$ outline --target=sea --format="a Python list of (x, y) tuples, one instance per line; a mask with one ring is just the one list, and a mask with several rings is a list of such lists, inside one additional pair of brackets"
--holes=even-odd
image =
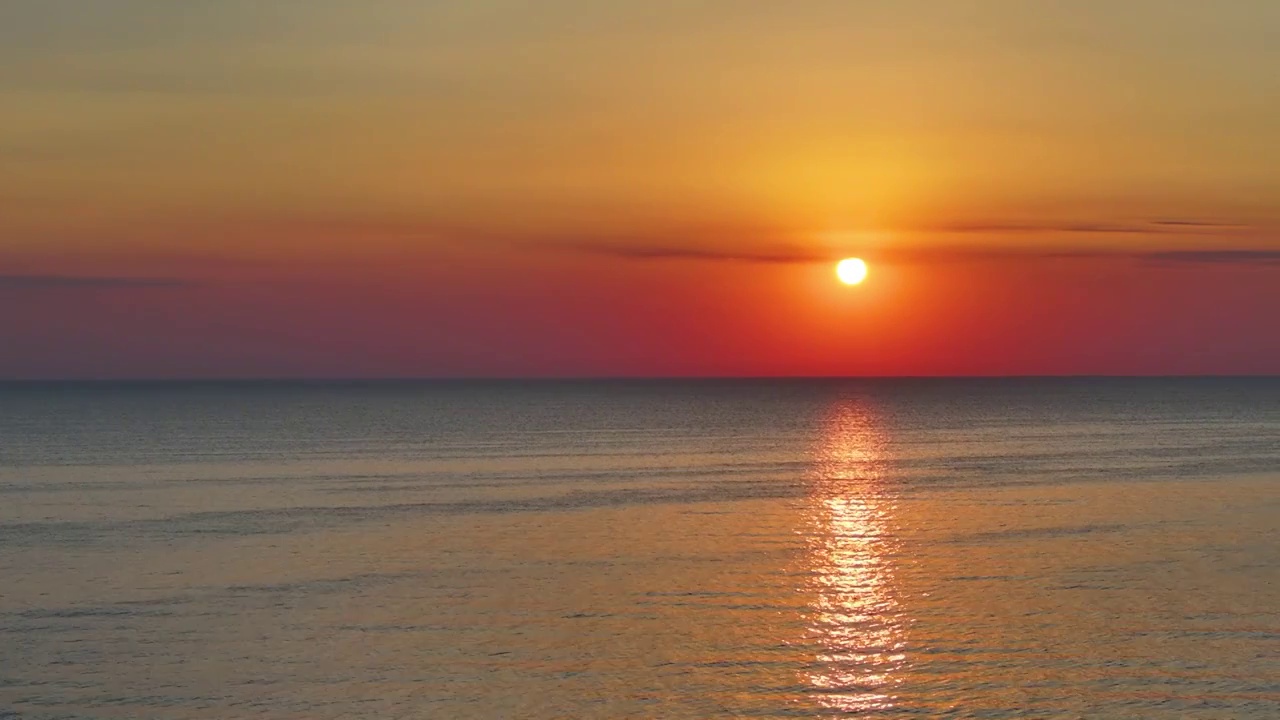
[(1280, 718), (1280, 378), (1026, 378), (994, 379), (35, 383), (0, 384), (0, 719), (436, 718)]

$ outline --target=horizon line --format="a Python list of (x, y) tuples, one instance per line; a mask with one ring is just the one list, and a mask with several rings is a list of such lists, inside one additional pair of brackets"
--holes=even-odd
[(1185, 373), (1163, 374), (1104, 373), (950, 374), (846, 375), (573, 375), (413, 376), (372, 377), (364, 376), (320, 376), (172, 377), (101, 377), (0, 378), (0, 385), (45, 384), (227, 384), (234, 383), (257, 384), (280, 383), (315, 384), (492, 382), (651, 382), (676, 381), (702, 382), (727, 381), (840, 381), (863, 380), (1002, 380), (1101, 379), (1280, 379), (1280, 372), (1266, 373)]

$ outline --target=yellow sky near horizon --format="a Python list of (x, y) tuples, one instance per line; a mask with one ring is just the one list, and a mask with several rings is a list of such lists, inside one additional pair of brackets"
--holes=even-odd
[[(17, 0), (0, 13), (0, 250), (17, 255), (65, 250), (90, 255), (221, 252), (235, 256), (301, 252), (489, 243), (498, 252), (543, 238), (721, 247), (833, 246), (830, 238), (871, 237), (873, 244), (1170, 248), (1275, 248), (1280, 220), (1280, 74), (1276, 74), (1280, 5), (1266, 0), (1077, 2), (549, 2), (534, 5), (503, 0), (454, 3), (224, 0), (220, 2)], [(1227, 229), (1141, 227), (1162, 219), (1245, 225)], [(1134, 232), (1084, 231), (1081, 226), (1137, 228)]]

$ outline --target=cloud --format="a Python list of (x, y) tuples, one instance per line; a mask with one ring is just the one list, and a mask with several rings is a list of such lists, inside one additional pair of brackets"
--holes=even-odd
[(718, 249), (704, 247), (638, 243), (630, 244), (602, 243), (583, 242), (557, 243), (561, 248), (573, 251), (628, 260), (650, 260), (654, 261), (671, 260), (709, 261), (775, 264), (793, 264), (819, 262), (829, 259), (829, 255), (795, 249), (749, 250)]
[(64, 289), (87, 288), (177, 288), (194, 286), (193, 281), (177, 278), (153, 277), (85, 276), (8, 274), (0, 276), (0, 289)]
[(1243, 223), (1211, 221), (1179, 219), (1161, 219), (1151, 221), (1152, 225), (1165, 227), (1186, 228), (1223, 229), (1248, 229), (1250, 225)]
[(1014, 233), (1050, 233), (1055, 232), (1068, 233), (1131, 234), (1154, 232), (1161, 232), (1161, 230), (1144, 225), (1116, 224), (1110, 223), (1025, 223), (977, 222), (979, 223), (957, 223), (926, 227), (921, 229), (931, 232), (964, 234), (968, 233), (989, 234)]
[(665, 242), (593, 243), (586, 241), (555, 244), (562, 249), (621, 260), (648, 262), (676, 261), (775, 264), (800, 264), (832, 262), (847, 254), (857, 254), (874, 261), (916, 265), (993, 261), (1016, 262), (1039, 262), (1073, 260), (1125, 262), (1167, 266), (1174, 265), (1201, 264), (1253, 266), (1280, 266), (1280, 250), (1250, 249), (1210, 249), (1135, 251), (1061, 247), (1040, 248), (1030, 247), (927, 246), (890, 249), (868, 249), (865, 253), (851, 248), (848, 253), (808, 251), (794, 248), (721, 249), (694, 245), (682, 246), (670, 240)]
[(891, 254), (887, 258), (919, 263), (974, 260), (1023, 261), (1085, 260), (1138, 263), (1156, 265), (1226, 264), (1249, 266), (1280, 264), (1280, 250), (1240, 249), (1142, 250), (1138, 251), (1085, 248), (992, 248), (973, 248), (951, 247), (934, 249), (920, 248), (899, 255)]
[(1149, 235), (1184, 234), (1210, 234), (1223, 231), (1250, 229), (1250, 225), (1243, 223), (1171, 218), (1137, 222), (1087, 221), (1061, 221), (1024, 223), (1010, 222), (995, 222), (951, 223), (919, 228), (927, 232), (965, 234), (969, 233), (990, 234), (1021, 233), (1028, 234), (1062, 233), (1073, 234), (1126, 234)]
[(1243, 264), (1270, 265), (1280, 265), (1280, 250), (1188, 250), (1184, 251), (1149, 252), (1141, 257), (1145, 260), (1158, 263)]

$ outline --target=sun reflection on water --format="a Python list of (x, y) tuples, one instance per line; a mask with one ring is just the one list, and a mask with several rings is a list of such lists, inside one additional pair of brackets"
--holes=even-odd
[(819, 649), (816, 661), (805, 674), (804, 680), (823, 707), (844, 713), (889, 709), (896, 704), (895, 690), (906, 664), (906, 634), (897, 595), (895, 565), (898, 546), (892, 531), (893, 498), (884, 479), (884, 447), (886, 439), (869, 410), (852, 402), (843, 402), (831, 408), (815, 450), (810, 475), (807, 575), (813, 595), (809, 633)]

